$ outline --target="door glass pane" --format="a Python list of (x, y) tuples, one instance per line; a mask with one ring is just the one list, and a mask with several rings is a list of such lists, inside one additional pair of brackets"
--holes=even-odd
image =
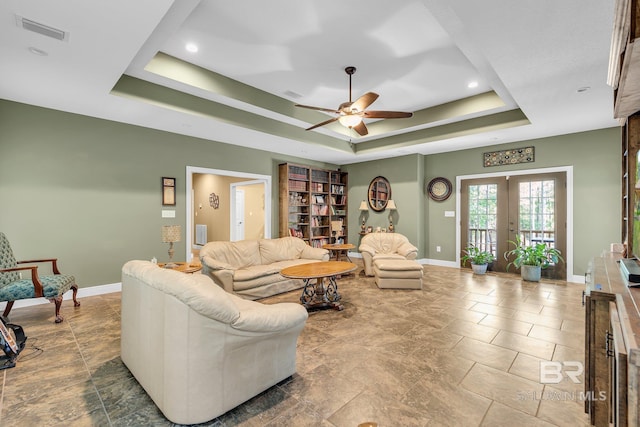
[(547, 246), (555, 248), (555, 180), (541, 180), (539, 181), (523, 182), (519, 184), (519, 235), (523, 242), (528, 245), (532, 243), (545, 243)]
[(497, 184), (485, 184), (483, 185), (469, 185), (469, 202), (468, 245), (473, 245), (484, 251), (490, 252), (497, 256), (496, 249), (497, 197)]

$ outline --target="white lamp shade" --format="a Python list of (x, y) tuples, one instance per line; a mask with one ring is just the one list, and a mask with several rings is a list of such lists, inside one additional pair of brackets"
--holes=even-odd
[(368, 210), (367, 202), (363, 200), (360, 205), (359, 210), (363, 211)]
[(392, 200), (388, 200), (387, 205), (387, 209), (394, 210), (398, 209), (397, 208), (395, 203), (394, 200), (390, 199)]
[(352, 128), (358, 125), (362, 121), (362, 117), (358, 115), (349, 114), (347, 115), (343, 115), (338, 118), (339, 122), (344, 126), (348, 128)]

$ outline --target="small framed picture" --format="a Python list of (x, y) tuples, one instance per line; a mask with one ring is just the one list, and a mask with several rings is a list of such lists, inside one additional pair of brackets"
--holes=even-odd
[(373, 232), (373, 228), (372, 226), (368, 226), (367, 229), (367, 233), (369, 233)]
[(162, 180), (162, 205), (176, 206), (176, 191), (175, 193), (176, 180), (175, 178), (163, 177)]

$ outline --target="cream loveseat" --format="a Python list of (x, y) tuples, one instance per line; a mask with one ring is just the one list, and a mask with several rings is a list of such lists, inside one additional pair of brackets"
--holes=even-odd
[(306, 244), (302, 239), (295, 237), (285, 237), (274, 239), (246, 240), (233, 242), (223, 241), (210, 242), (204, 245), (200, 252), (203, 273), (209, 276), (219, 285), (228, 292), (253, 300), (301, 288), (305, 285), (302, 280), (286, 278), (279, 274), (282, 269), (294, 265), (329, 260), (329, 253), (326, 249), (314, 248)]
[(226, 292), (202, 274), (187, 274), (161, 268), (148, 261), (129, 261), (122, 268), (121, 359), (168, 420), (178, 424), (194, 424), (206, 422), (215, 418), (290, 376), (295, 372), (297, 338), (304, 326), (308, 315), (306, 310), (298, 303), (283, 303), (268, 305), (246, 300)]
[(404, 235), (396, 233), (381, 233), (370, 233), (362, 237), (359, 249), (363, 259), (364, 271), (367, 276), (374, 276), (374, 261), (380, 259), (416, 260), (417, 254), (417, 248), (409, 242), (409, 240)]

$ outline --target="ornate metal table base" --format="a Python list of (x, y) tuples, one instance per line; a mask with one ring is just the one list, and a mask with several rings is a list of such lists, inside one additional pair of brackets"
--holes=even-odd
[[(340, 304), (341, 297), (338, 291), (338, 286), (336, 280), (336, 276), (330, 276), (328, 277), (310, 278), (304, 279), (304, 286), (300, 300), (308, 311), (326, 309), (334, 309), (340, 311), (344, 309), (344, 305)], [(315, 279), (315, 283), (311, 282)]]

